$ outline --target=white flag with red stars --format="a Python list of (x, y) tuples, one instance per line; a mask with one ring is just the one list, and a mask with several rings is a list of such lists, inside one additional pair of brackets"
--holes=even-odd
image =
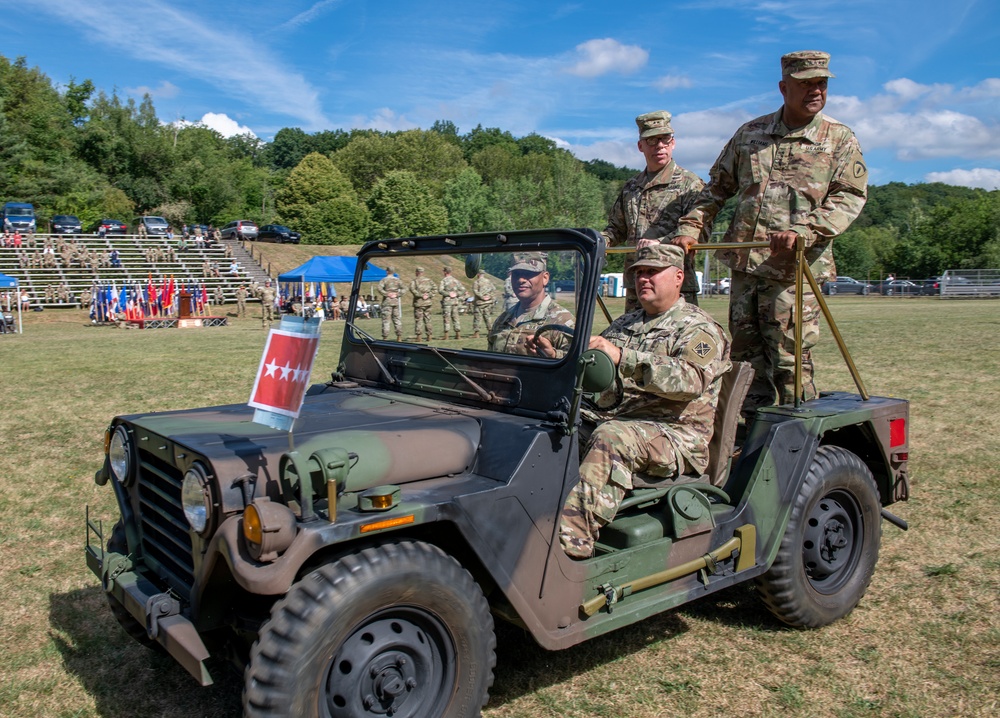
[(320, 338), (318, 334), (303, 334), (273, 328), (269, 334), (249, 402), (249, 406), (293, 418), (298, 417), (306, 390), (308, 386), (313, 362), (317, 352)]

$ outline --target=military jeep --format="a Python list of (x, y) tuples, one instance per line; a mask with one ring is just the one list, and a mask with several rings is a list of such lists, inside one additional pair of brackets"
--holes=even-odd
[(390, 264), (408, 285), (418, 265), (436, 281), (446, 266), (465, 282), (484, 270), (497, 287), (493, 318), (502, 310), (504, 280), (514, 252), (546, 251), (550, 282), (574, 289), (551, 296), (574, 315), (574, 323), (539, 327), (562, 338), (566, 353), (553, 359), (491, 351), (487, 326), (476, 336), (464, 315), (461, 339), (410, 341), (381, 340), (379, 321), (347, 315), (339, 364), (328, 382), (311, 385), (290, 432), (255, 423), (247, 404), (115, 417), (107, 428), (104, 463), (94, 479), (115, 491), (122, 516), (109, 532), (88, 515), (86, 557), (120, 623), (136, 640), (166, 650), (203, 685), (212, 683), (205, 659), (218, 654), (245, 666), (244, 709), (247, 716), (389, 716), (419, 718), (478, 715), (488, 696), (495, 665), (495, 619), (522, 626), (545, 649), (563, 649), (745, 581), (755, 581), (770, 611), (791, 627), (820, 627), (852, 612), (869, 586), (878, 556), (882, 517), (903, 525), (882, 507), (907, 497), (908, 402), (836, 391), (813, 400), (759, 410), (750, 425), (740, 424), (739, 410), (753, 372), (739, 363), (725, 376), (707, 473), (632, 492), (599, 537), (594, 557), (579, 562), (564, 555), (557, 536), (561, 507), (579, 472), (581, 402), (614, 380), (614, 368), (605, 354), (586, 349), (602, 301), (598, 295), (606, 247), (591, 230), (549, 230), (377, 241), (361, 248), (351, 303), (373, 288), (361, 282), (361, 268)]

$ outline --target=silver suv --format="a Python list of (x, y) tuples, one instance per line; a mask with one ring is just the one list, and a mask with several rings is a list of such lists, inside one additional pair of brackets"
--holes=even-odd
[(167, 236), (169, 229), (169, 224), (165, 218), (158, 216), (144, 216), (133, 219), (133, 226), (138, 233), (140, 226), (145, 227), (145, 232), (147, 236)]
[(247, 220), (237, 220), (229, 223), (222, 228), (221, 233), (221, 238), (225, 240), (256, 240), (258, 233), (258, 227), (253, 221)]

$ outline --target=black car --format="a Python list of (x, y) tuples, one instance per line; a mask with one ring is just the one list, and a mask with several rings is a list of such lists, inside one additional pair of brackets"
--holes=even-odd
[(823, 284), (822, 289), (823, 294), (829, 295), (842, 294), (846, 294), (868, 295), (870, 292), (870, 285), (866, 282), (860, 281), (847, 276), (842, 275), (834, 279), (830, 280)]
[(262, 241), (299, 244), (301, 236), (300, 233), (291, 230), (283, 225), (273, 224), (260, 226), (257, 236), (257, 241)]
[(102, 219), (93, 225), (91, 232), (95, 234), (99, 234), (103, 226), (105, 234), (112, 234), (125, 235), (127, 232), (127, 225), (123, 222), (113, 219)]
[(52, 234), (82, 234), (82, 224), (78, 217), (71, 215), (56, 215), (52, 218), (51, 227)]
[(878, 282), (872, 285), (870, 290), (886, 296), (916, 296), (922, 293), (922, 285), (910, 280), (903, 280), (895, 279), (896, 280)]

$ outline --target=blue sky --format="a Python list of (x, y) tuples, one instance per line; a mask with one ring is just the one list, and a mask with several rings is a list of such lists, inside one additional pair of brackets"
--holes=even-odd
[(496, 1), (240, 0), (0, 0), (0, 52), (9, 58), (24, 55), (57, 83), (90, 78), (98, 88), (138, 98), (149, 91), (162, 121), (200, 121), (226, 134), (247, 130), (268, 141), (283, 126), (308, 130), (370, 128), (385, 130), (428, 128), (437, 119), (452, 120), (463, 134), (477, 125), (507, 129), (517, 136), (535, 132), (550, 137), (582, 159), (601, 158), (619, 165), (640, 166), (633, 116), (656, 108), (672, 111), (678, 141), (675, 160), (703, 177), (732, 132), (744, 121), (779, 108), (779, 55), (793, 50), (818, 49), (831, 52), (833, 73), (826, 113), (853, 127), (865, 151), (872, 183), (937, 181), (1000, 189), (1000, 4), (994, 0), (759, 0), (708, 0), (652, 3)]

